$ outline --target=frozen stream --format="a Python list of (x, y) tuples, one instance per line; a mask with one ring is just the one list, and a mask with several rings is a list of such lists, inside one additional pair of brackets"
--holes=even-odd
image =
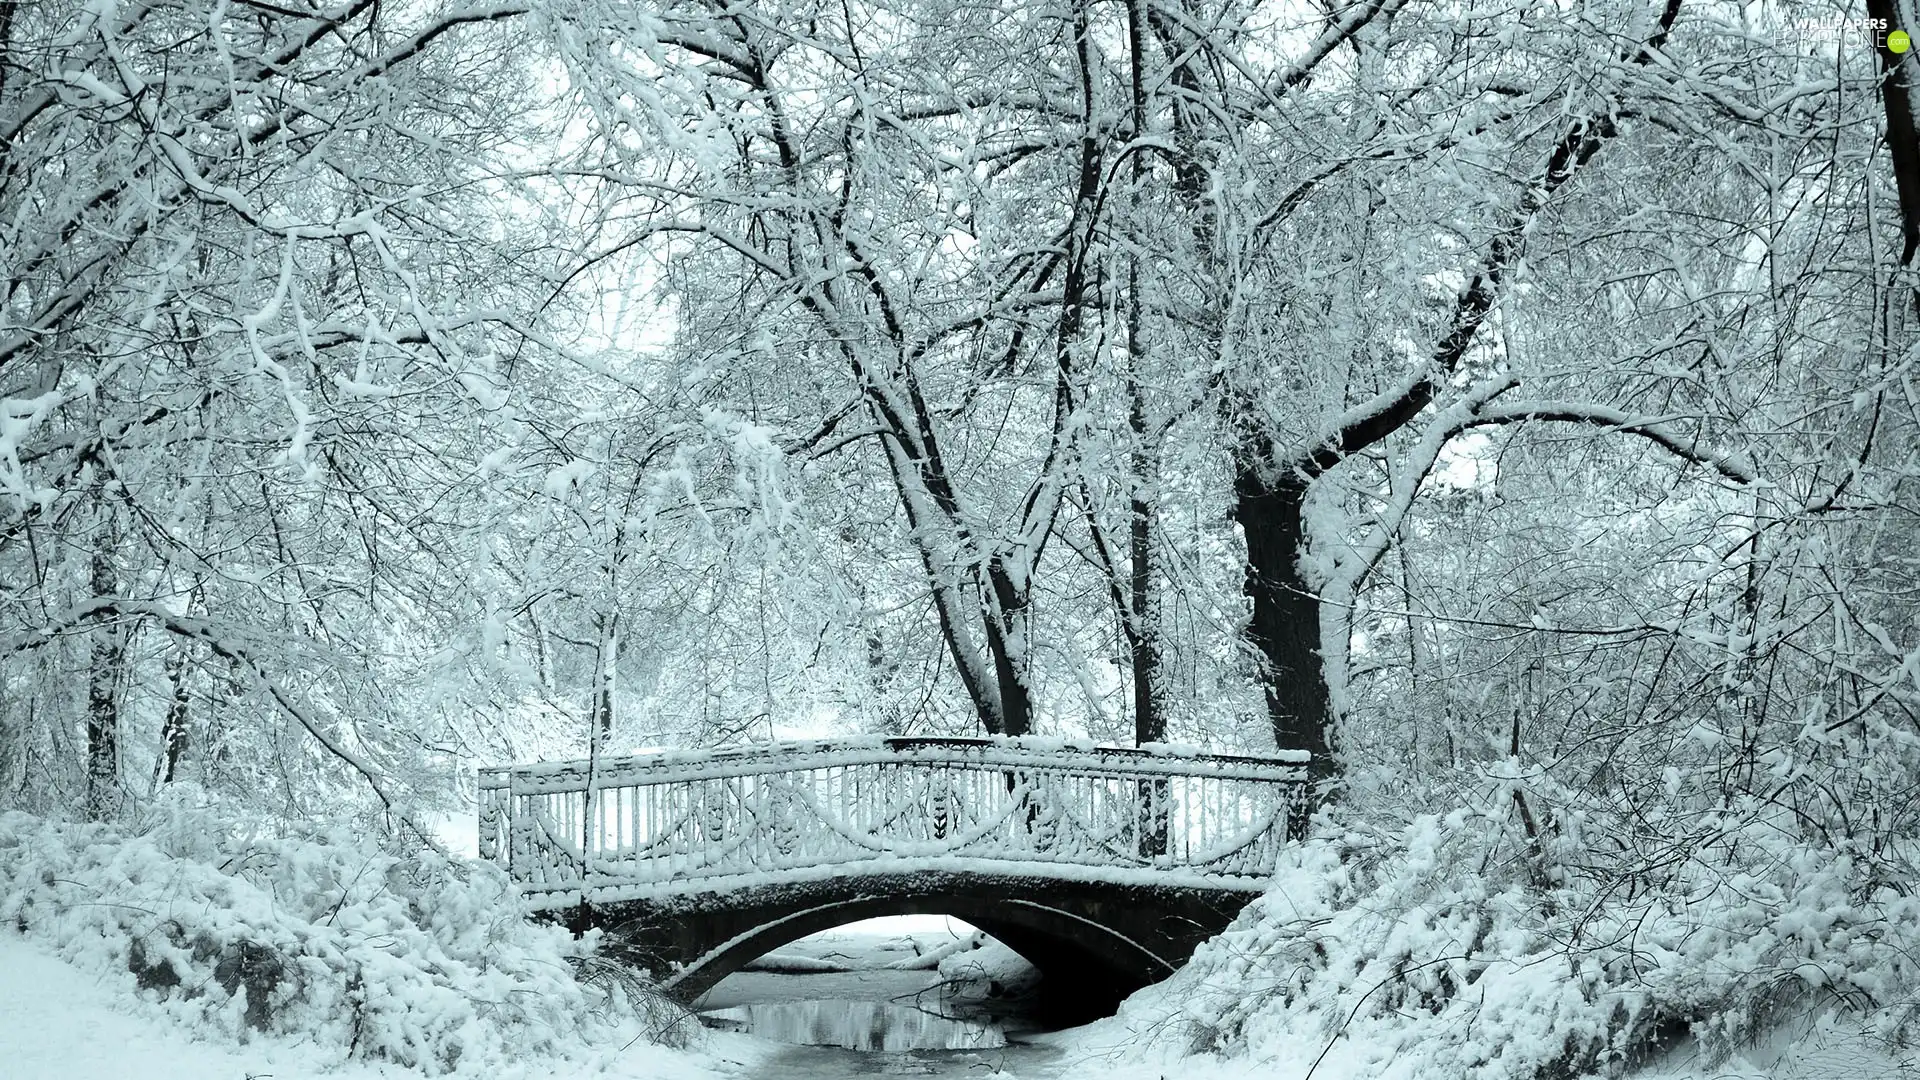
[(775, 1080), (835, 1080), (858, 1076), (990, 1077), (1001, 1071), (1029, 1080), (1059, 1076), (1061, 1050), (1024, 1041), (1034, 1025), (1016, 1008), (996, 1008), (996, 1017), (942, 995), (942, 977), (934, 971), (888, 970), (886, 964), (914, 955), (915, 945), (925, 951), (952, 940), (949, 934), (881, 935), (842, 932), (790, 945), (783, 953), (833, 960), (854, 969), (830, 973), (741, 972), (721, 982), (700, 1004), (708, 1023), (788, 1045), (765, 1058), (744, 1075)]

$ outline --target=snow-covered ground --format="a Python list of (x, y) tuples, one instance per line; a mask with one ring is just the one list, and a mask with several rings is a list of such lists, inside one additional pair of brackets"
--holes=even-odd
[[(338, 1053), (282, 1037), (258, 1036), (243, 1045), (195, 1037), (160, 1005), (135, 998), (100, 976), (80, 970), (11, 932), (0, 932), (0, 1080), (372, 1080), (420, 1080), (425, 1074), (393, 1065), (338, 1061)], [(1188, 1080), (1363, 1080), (1367, 1073), (1340, 1054), (1314, 1065), (1322, 1045), (1301, 1045), (1298, 1052), (1256, 1061), (1181, 1057), (1125, 1020), (1110, 1020), (1072, 1031), (1038, 1038), (1036, 1050), (914, 1055), (864, 1055), (828, 1049), (788, 1047), (744, 1035), (712, 1031), (698, 1050), (679, 1051), (643, 1044), (614, 1047), (504, 1073), (489, 1071), (487, 1080), (756, 1080), (841, 1080), (862, 1075), (962, 1076), (1001, 1080), (1154, 1080), (1175, 1075)], [(1906, 1080), (1920, 1077), (1920, 1057), (1891, 1055), (1841, 1024), (1817, 1019), (1796, 1023), (1741, 1057), (1711, 1066), (1688, 1058), (1685, 1052), (1640, 1074), (1637, 1080)]]
[[(733, 1032), (704, 1032), (693, 1050), (674, 1050), (638, 1040), (578, 1048), (557, 1057), (503, 1067), (496, 1061), (466, 1072), (490, 1080), (844, 1080), (859, 1076), (892, 1075), (1027, 1080), (1366, 1080), (1378, 1070), (1363, 1047), (1317, 1040), (1269, 1046), (1263, 1057), (1243, 1059), (1183, 1055), (1180, 1039), (1157, 1027), (1149, 989), (1141, 1007), (1083, 1028), (1033, 1037), (1030, 1044), (972, 1051), (865, 1054), (832, 1048), (792, 1046)], [(427, 1073), (393, 1064), (342, 1060), (339, 1047), (284, 1034), (251, 1034), (243, 1043), (217, 1033), (174, 1003), (134, 995), (117, 972), (91, 971), (54, 956), (43, 944), (8, 930), (0, 930), (0, 1080), (426, 1080)], [(921, 918), (877, 921), (798, 942), (785, 951), (796, 957), (830, 958), (854, 970), (832, 973), (745, 972), (717, 988), (711, 1005), (868, 996), (879, 1000), (921, 987), (970, 965), (1006, 963), (999, 947), (971, 948), (965, 925)], [(1891, 1052), (1842, 1022), (1814, 1015), (1788, 1020), (1767, 1039), (1728, 1061), (1709, 1063), (1694, 1058), (1686, 1044), (1633, 1080), (1920, 1080), (1920, 1055)], [(906, 963), (917, 956), (940, 957), (938, 973)]]
[[(338, 1051), (281, 1037), (258, 1036), (243, 1045), (200, 1038), (154, 1003), (138, 1000), (101, 978), (66, 963), (12, 932), (0, 932), (0, 1080), (267, 1080), (417, 1080), (425, 1074), (395, 1065), (339, 1061)], [(643, 1080), (710, 1080), (735, 1076), (776, 1049), (769, 1044), (742, 1036), (714, 1033), (701, 1051), (685, 1052), (639, 1043), (623, 1048), (614, 1045), (572, 1060), (527, 1067), (516, 1073), (488, 1072), (494, 1080), (616, 1078)]]
[[(256, 1035), (244, 1044), (196, 1035), (159, 1003), (134, 997), (116, 980), (91, 974), (51, 955), (34, 942), (0, 930), (0, 1080), (312, 1080), (424, 1080), (424, 1073), (389, 1064), (340, 1062), (338, 1051), (280, 1036)], [(523, 1066), (506, 1073), (490, 1068), (486, 1080), (621, 1080), (830, 1080), (867, 1074), (944, 1075), (1026, 1080), (1099, 1075), (1105, 1080), (1153, 1080), (1162, 1074), (1146, 1065), (1116, 1072), (1110, 1051), (1097, 1047), (1082, 1052), (1059, 1044), (1032, 1051), (891, 1055), (866, 1055), (824, 1048), (792, 1047), (741, 1034), (708, 1032), (697, 1050), (679, 1051), (641, 1043), (600, 1048), (568, 1059)], [(846, 948), (862, 959), (899, 952), (899, 935), (870, 935), (865, 940), (853, 935), (828, 948)], [(1188, 1073), (1195, 1080), (1252, 1080), (1258, 1069)], [(1002, 1068), (1019, 1062), (1044, 1068)]]

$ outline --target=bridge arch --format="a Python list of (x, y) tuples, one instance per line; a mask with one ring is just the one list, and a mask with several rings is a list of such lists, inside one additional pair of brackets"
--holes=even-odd
[(870, 918), (899, 915), (942, 915), (962, 919), (998, 940), (1032, 963), (1052, 983), (1093, 981), (1098, 985), (1113, 985), (1116, 979), (1134, 989), (1170, 975), (1179, 962), (1162, 956), (1120, 930), (1075, 911), (1071, 898), (1048, 897), (1037, 899), (1009, 897), (989, 883), (953, 883), (939, 893), (910, 883), (877, 896), (871, 881), (844, 895), (805, 909), (781, 915), (713, 947), (661, 980), (664, 988), (691, 1000), (754, 960), (806, 936)]
[(833, 878), (803, 886), (775, 885), (661, 901), (639, 900), (595, 910), (594, 921), (659, 974), (664, 989), (692, 1003), (728, 975), (761, 956), (808, 935), (871, 917), (908, 914), (949, 915), (971, 923), (1032, 963), (1042, 973), (1041, 1008), (1066, 1023), (1106, 1016), (1129, 994), (1172, 973), (1204, 939), (1220, 931), (1255, 894), (1050, 879), (986, 873), (911, 873), (894, 875)]

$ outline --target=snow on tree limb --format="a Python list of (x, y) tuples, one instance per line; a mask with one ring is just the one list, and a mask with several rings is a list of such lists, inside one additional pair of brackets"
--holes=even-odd
[[(1610, 114), (1592, 113), (1574, 118), (1556, 142), (1543, 165), (1526, 186), (1506, 226), (1492, 236), (1487, 250), (1456, 297), (1447, 329), (1421, 369), (1343, 417), (1312, 444), (1293, 452), (1280, 466), (1313, 479), (1408, 424), (1437, 398), (1447, 379), (1460, 370), (1479, 331), (1500, 297), (1504, 278), (1522, 252), (1527, 231), (1552, 198), (1619, 130)], [(1652, 35), (1630, 58), (1636, 65), (1649, 65), (1678, 16), (1682, 0), (1667, 0)]]
[(1422, 486), (1452, 438), (1476, 424), (1499, 407), (1488, 404), (1519, 385), (1517, 378), (1502, 376), (1479, 383), (1440, 411), (1390, 475), (1388, 502), (1374, 515), (1375, 521), (1366, 538), (1341, 559), (1334, 577), (1345, 580), (1349, 594), (1378, 562), (1398, 534)]
[(1424, 482), (1449, 441), (1474, 428), (1539, 421), (1581, 424), (1646, 438), (1683, 459), (1708, 467), (1741, 486), (1759, 482), (1759, 472), (1744, 453), (1713, 448), (1675, 429), (1675, 417), (1650, 417), (1596, 404), (1565, 402), (1497, 402), (1498, 398), (1521, 385), (1517, 379), (1505, 376), (1482, 382), (1444, 408), (1427, 425), (1418, 443), (1404, 455), (1390, 476), (1388, 501), (1376, 514), (1366, 537), (1339, 558), (1321, 600), (1350, 608), (1360, 585), (1392, 546)]
[(1640, 436), (1656, 443), (1679, 457), (1711, 468), (1727, 479), (1742, 485), (1757, 483), (1760, 479), (1759, 471), (1749, 456), (1741, 452), (1708, 446), (1676, 429), (1674, 424), (1681, 416), (1647, 416), (1593, 403), (1555, 402), (1508, 402), (1477, 411), (1464, 426), (1498, 425), (1534, 421), (1544, 421), (1579, 424)]
[(1406, 0), (1361, 0), (1340, 13), (1308, 46), (1301, 58), (1273, 77), (1269, 94), (1277, 96), (1307, 81), (1321, 62), (1343, 43), (1347, 42), (1375, 19), (1382, 16), (1390, 17), (1404, 4)]

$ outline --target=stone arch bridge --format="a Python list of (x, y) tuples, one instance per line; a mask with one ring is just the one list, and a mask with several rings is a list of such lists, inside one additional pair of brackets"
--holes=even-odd
[(1046, 1002), (1065, 1018), (1103, 1016), (1130, 992), (1166, 976), (1261, 891), (1305, 806), (1306, 758), (1205, 755), (1168, 748), (1118, 749), (1031, 739), (905, 739), (861, 738), (767, 744), (733, 750), (668, 752), (481, 770), (480, 853), (506, 866), (535, 906), (579, 929), (604, 927), (653, 969), (667, 989), (689, 1003), (753, 959), (808, 934), (864, 918), (897, 914), (943, 914), (962, 918), (1002, 941), (1041, 969)]

